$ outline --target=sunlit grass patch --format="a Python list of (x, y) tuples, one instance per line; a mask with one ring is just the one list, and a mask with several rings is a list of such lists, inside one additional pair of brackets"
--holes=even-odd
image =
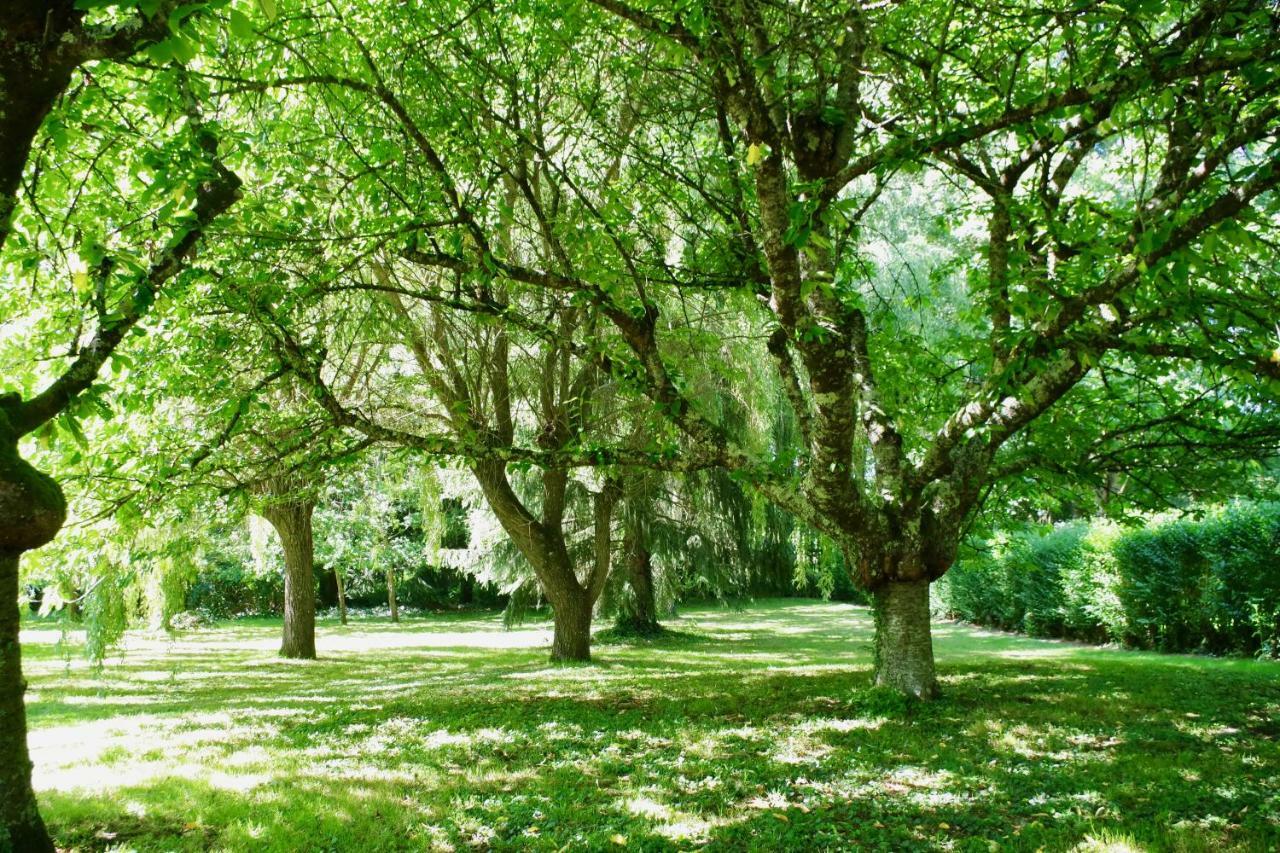
[(174, 640), (131, 635), (129, 653), (99, 676), (63, 658), (45, 633), (28, 638), (35, 781), (58, 842), (69, 849), (171, 850), (642, 849), (1269, 850), (1280, 846), (1280, 751), (1273, 724), (1280, 705), (1280, 669), (1273, 664), (1136, 654), (939, 626), (938, 649), (946, 692), (941, 702), (920, 706), (868, 688), (870, 620), (866, 610), (838, 604), (769, 601), (744, 610), (693, 609), (673, 624), (675, 636), (651, 642), (597, 646), (592, 667), (549, 666), (545, 623), (508, 632), (490, 615), (320, 626), (318, 662), (284, 662), (275, 657), (278, 624), (262, 620), (185, 633)]

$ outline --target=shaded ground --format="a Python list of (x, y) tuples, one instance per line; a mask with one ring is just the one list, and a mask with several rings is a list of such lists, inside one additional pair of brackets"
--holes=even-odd
[(36, 788), (58, 844), (82, 850), (412, 850), (461, 848), (626, 849), (1141, 850), (1275, 850), (1280, 844), (1280, 665), (1083, 648), (944, 625), (934, 629), (946, 696), (938, 704), (910, 707), (868, 688), (870, 617), (865, 609), (836, 603), (762, 602), (744, 611), (694, 609), (672, 624), (686, 634), (652, 644), (598, 646), (596, 665), (555, 668), (546, 663), (548, 632), (541, 627), (504, 633), (497, 617), (430, 617), (401, 623), (321, 624), (318, 662), (286, 662), (275, 657), (279, 625), (262, 621), (187, 633), (172, 641), (132, 637), (127, 655), (96, 677), (56, 647), (56, 632), (25, 633)]

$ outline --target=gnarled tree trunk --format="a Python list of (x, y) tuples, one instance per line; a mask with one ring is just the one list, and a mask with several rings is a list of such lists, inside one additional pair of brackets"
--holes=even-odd
[(314, 548), (312, 522), (314, 503), (305, 499), (296, 502), (267, 504), (262, 510), (262, 515), (276, 530), (283, 546), (285, 566), (283, 635), (280, 655), (287, 658), (316, 659), (315, 632), (316, 595), (314, 576)]
[(893, 689), (918, 699), (932, 699), (938, 695), (930, 626), (929, 583), (926, 579), (906, 582), (891, 581), (873, 591), (873, 610), (875, 618), (875, 685)]
[(19, 458), (16, 439), (4, 409), (0, 406), (0, 850), (53, 852), (54, 848), (39, 813), (31, 781), (31, 763), (27, 746), (24, 696), (26, 685), (21, 669), (20, 624), (18, 601), (18, 573), (20, 554), (51, 541), (65, 520), (65, 499), (56, 483)]

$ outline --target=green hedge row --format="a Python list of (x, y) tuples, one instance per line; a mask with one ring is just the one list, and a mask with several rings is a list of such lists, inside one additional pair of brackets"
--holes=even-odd
[(1044, 529), (1001, 534), (980, 545), (934, 585), (934, 608), (939, 615), (1039, 636), (1119, 643), (1140, 648), (1280, 657), (1280, 503), (1238, 504), (1210, 512), (1201, 518), (1155, 521), (1143, 528), (1125, 529), (1108, 522), (1075, 522)]

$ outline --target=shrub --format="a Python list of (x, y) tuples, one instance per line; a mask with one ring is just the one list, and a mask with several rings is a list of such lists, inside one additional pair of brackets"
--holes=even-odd
[(1206, 585), (1206, 616), (1212, 628), (1208, 638), (1211, 650), (1280, 657), (1280, 503), (1234, 504), (1214, 516), (1205, 526), (1204, 538), (1209, 575)]
[(235, 562), (217, 560), (198, 574), (187, 593), (185, 609), (202, 611), (217, 620), (244, 615), (261, 615), (281, 612), (283, 604), (283, 577), (278, 573), (258, 573)]
[(1067, 602), (1064, 586), (1064, 575), (1072, 574), (1083, 560), (1081, 543), (1085, 530), (1082, 524), (1057, 527), (1042, 535), (1023, 535), (1018, 537), (1018, 546), (1011, 554), (1009, 569), (1009, 586), (1013, 593), (1017, 622), (1013, 627), (1034, 636), (1063, 636), (1065, 629)]
[(1128, 643), (1142, 647), (1171, 651), (1191, 650), (1198, 647), (1207, 633), (1209, 626), (1204, 598), (1207, 578), (1207, 561), (1204, 554), (1204, 530), (1201, 524), (1188, 520), (1173, 520), (1130, 532), (1117, 541), (1114, 550), (1121, 578), (1119, 593), (1126, 615)]
[(1120, 577), (1113, 549), (1121, 533), (1117, 525), (1107, 522), (1101, 522), (1082, 528), (1083, 534), (1078, 541), (1079, 555), (1060, 575), (1064, 598), (1064, 636), (1089, 642), (1123, 641), (1126, 628), (1125, 610), (1119, 594)]
[(999, 535), (979, 544), (934, 586), (935, 612), (950, 617), (1039, 636), (1066, 637), (1094, 642), (1117, 641), (1133, 646), (1171, 651), (1201, 651), (1280, 657), (1280, 503), (1236, 504), (1208, 514), (1201, 520), (1186, 518), (1154, 520), (1143, 528), (1125, 531), (1106, 521), (1063, 523), (1047, 531), (1031, 528)]
[(1009, 610), (1012, 603), (1006, 587), (1006, 574), (1002, 551), (1007, 542), (998, 540), (980, 544), (975, 554), (959, 561), (944, 577), (934, 584), (935, 611), (945, 616), (984, 625), (1002, 628), (1010, 628)]

